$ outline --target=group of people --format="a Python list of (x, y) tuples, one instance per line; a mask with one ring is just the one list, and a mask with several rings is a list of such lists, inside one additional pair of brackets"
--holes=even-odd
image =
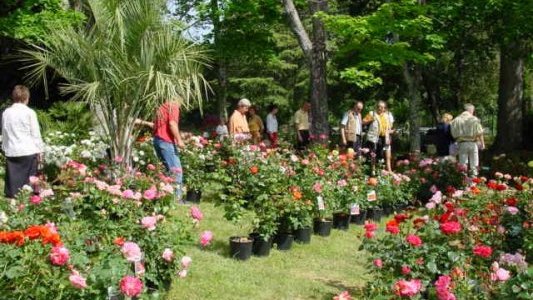
[[(29, 178), (37, 174), (38, 164), (42, 159), (44, 148), (36, 113), (28, 107), (30, 92), (26, 86), (18, 85), (13, 89), (12, 98), (13, 104), (2, 113), (2, 146), (6, 159), (5, 196), (12, 199), (23, 186), (29, 183)], [(374, 167), (376, 161), (383, 159), (387, 170), (391, 172), (391, 135), (395, 132), (393, 128), (394, 120), (384, 101), (378, 101), (375, 111), (370, 111), (363, 117), (364, 102), (356, 101), (350, 110), (345, 113), (341, 121), (341, 145), (352, 148), (360, 155), (363, 149), (367, 149)], [(472, 176), (478, 175), (479, 151), (485, 148), (482, 126), (479, 119), (474, 116), (474, 105), (465, 104), (465, 111), (454, 119), (450, 114), (444, 114), (442, 121), (437, 127), (439, 138), (437, 148), (439, 155), (453, 155), (455, 151), (449, 151), (456, 146), (459, 163), (468, 168)], [(185, 146), (179, 129), (180, 109), (180, 99), (174, 99), (164, 103), (156, 109), (154, 122), (137, 120), (135, 124), (151, 127), (153, 135), (153, 143), (155, 151), (169, 173), (176, 177), (178, 199), (181, 199), (183, 178), (178, 149)], [(264, 124), (256, 109), (248, 99), (241, 99), (228, 122), (228, 127), (223, 119), (216, 130), (220, 138), (230, 137), (237, 143), (250, 140), (254, 143), (261, 143), (264, 131), (272, 147), (278, 147), (278, 121), (276, 116), (279, 108), (275, 105), (271, 105)], [(306, 101), (294, 115), (294, 123), (296, 134), (296, 147), (301, 150), (306, 148), (310, 143), (311, 105)]]

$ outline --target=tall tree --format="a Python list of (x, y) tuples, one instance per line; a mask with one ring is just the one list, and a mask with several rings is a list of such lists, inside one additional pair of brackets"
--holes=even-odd
[(323, 22), (316, 14), (328, 11), (328, 0), (312, 0), (308, 1), (309, 10), (312, 15), (312, 36), (308, 33), (301, 20), (300, 15), (292, 0), (282, 0), (285, 11), (289, 19), (291, 28), (298, 39), (301, 48), (304, 54), (307, 59), (310, 70), (311, 82), (311, 94), (310, 96), (312, 121), (310, 130), (313, 135), (320, 137), (329, 135), (328, 110), (328, 102), (326, 72), (327, 61), (326, 44), (326, 30)]

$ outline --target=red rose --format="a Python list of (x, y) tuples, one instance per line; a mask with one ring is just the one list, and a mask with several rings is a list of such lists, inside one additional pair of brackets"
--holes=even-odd
[(506, 205), (511, 206), (517, 206), (518, 200), (514, 197), (510, 198), (509, 198), (505, 200)]
[(524, 188), (523, 185), (522, 185), (518, 183), (515, 184), (515, 189), (519, 191), (523, 191)]
[(498, 185), (496, 181), (495, 180), (491, 180), (487, 183), (487, 187), (491, 189), (496, 190), (496, 189)]
[(473, 182), (477, 184), (481, 183), (482, 181), (480, 178), (476, 177), (472, 179)]
[(124, 237), (118, 237), (114, 239), (113, 243), (117, 246), (122, 247), (124, 245), (125, 241)]
[(508, 187), (504, 184), (499, 184), (496, 186), (496, 190), (501, 191), (505, 191), (507, 188)]
[(403, 275), (407, 275), (411, 273), (411, 270), (409, 266), (404, 265), (404, 266), (401, 267), (401, 271)]
[(455, 207), (453, 203), (448, 201), (449, 202), (447, 202), (444, 204), (448, 211), (453, 211)]
[(440, 224), (440, 229), (443, 233), (447, 235), (459, 233), (460, 232), (462, 228), (460, 223), (455, 221), (450, 221)]
[(490, 246), (482, 245), (476, 245), (473, 249), (473, 253), (477, 256), (484, 257), (482, 258), (487, 258), (491, 257), (492, 253), (492, 249)]
[(398, 234), (400, 230), (398, 225), (399, 225), (397, 221), (393, 219), (393, 220), (388, 221), (386, 224), (386, 231), (392, 234)]
[(410, 217), (405, 214), (397, 214), (394, 216), (394, 220), (395, 219), (397, 223), (401, 223), (405, 221), (405, 220), (409, 218)]
[(408, 236), (407, 234), (406, 240), (409, 244), (415, 247), (419, 247), (423, 244), (422, 239), (418, 236), (413, 234), (409, 234)]
[(373, 231), (377, 230), (377, 225), (374, 223), (368, 223), (364, 225), (365, 230), (368, 231)]

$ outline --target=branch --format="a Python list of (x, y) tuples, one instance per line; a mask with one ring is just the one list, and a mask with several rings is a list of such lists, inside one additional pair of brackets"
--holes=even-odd
[(297, 10), (292, 0), (282, 0), (285, 11), (289, 17), (290, 25), (291, 28), (297, 37), (299, 44), (303, 51), (307, 59), (310, 61), (312, 57), (313, 44), (312, 43), (307, 32), (304, 27), (302, 23)]

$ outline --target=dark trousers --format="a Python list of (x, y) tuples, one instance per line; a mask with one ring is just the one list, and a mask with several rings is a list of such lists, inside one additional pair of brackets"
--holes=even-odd
[(355, 152), (358, 156), (360, 155), (360, 151), (362, 147), (362, 139), (361, 135), (357, 135), (357, 137), (356, 141), (347, 141), (347, 145), (348, 147), (352, 147)]
[(309, 144), (310, 140), (310, 137), (309, 130), (299, 130), (300, 135), (302, 139), (301, 140), (301, 141), (297, 139), (297, 149), (300, 150), (305, 150)]
[(14, 198), (23, 186), (29, 184), (29, 180), (30, 176), (37, 176), (37, 154), (33, 154), (33, 155), (17, 157), (6, 157), (6, 162), (5, 187), (5, 196), (8, 198)]
[(375, 159), (377, 160), (385, 158), (384, 157), (384, 150), (383, 150), (386, 145), (384, 136), (380, 136), (377, 142), (378, 143), (369, 142), (369, 145), (368, 145), (371, 152), (372, 153), (375, 155)]

